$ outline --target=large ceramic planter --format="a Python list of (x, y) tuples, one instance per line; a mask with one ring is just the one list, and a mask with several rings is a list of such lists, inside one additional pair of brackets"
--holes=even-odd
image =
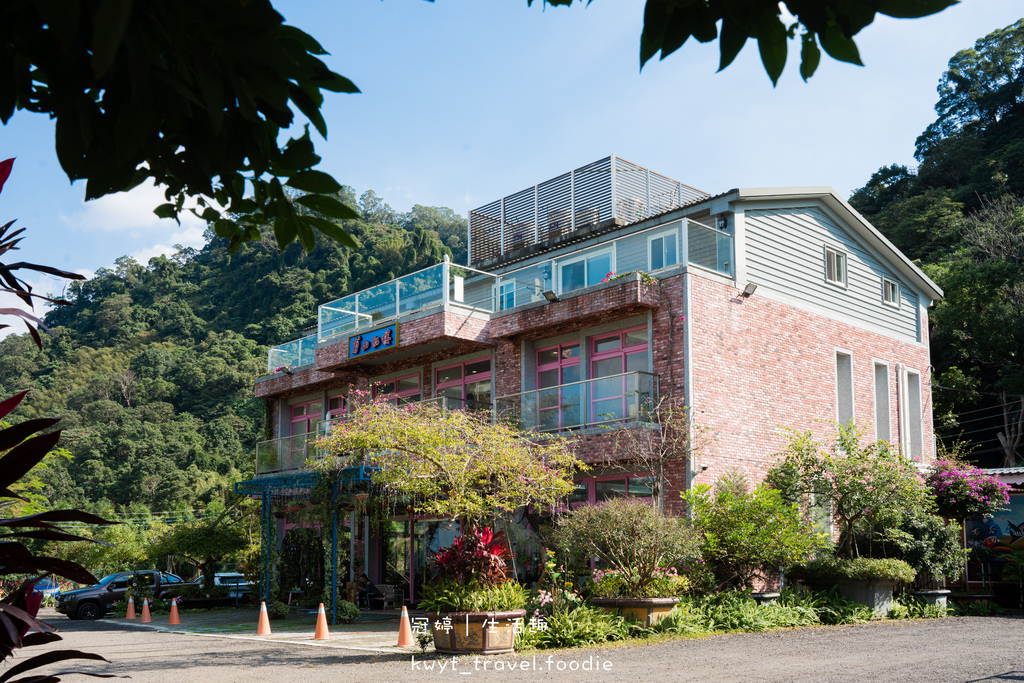
[(892, 606), (893, 592), (896, 582), (891, 580), (840, 580), (838, 584), (838, 592), (852, 601), (871, 607), (876, 616), (887, 617)]
[(679, 603), (679, 598), (593, 598), (589, 601), (593, 606), (600, 607), (609, 612), (619, 611), (628, 619), (632, 619), (649, 627), (656, 623), (669, 614), (675, 605)]
[[(513, 652), (515, 644), (515, 620), (525, 618), (526, 610), (521, 609), (504, 612), (479, 612), (436, 614), (428, 613), (424, 615), (432, 626), (435, 650), (440, 653), (451, 654), (496, 654)], [(450, 618), (451, 628), (446, 628), (445, 617)]]

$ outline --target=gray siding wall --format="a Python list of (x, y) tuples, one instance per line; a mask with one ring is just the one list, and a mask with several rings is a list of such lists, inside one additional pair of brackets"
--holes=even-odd
[[(879, 328), (894, 336), (914, 341), (920, 341), (918, 295), (913, 290), (831, 218), (825, 211), (815, 207), (750, 210), (745, 213), (747, 279), (817, 309), (824, 309), (836, 316), (847, 317), (858, 324)], [(825, 281), (824, 250), (826, 246), (845, 253), (847, 257), (847, 289)], [(882, 300), (882, 276), (899, 282), (901, 295), (900, 308), (885, 305)]]

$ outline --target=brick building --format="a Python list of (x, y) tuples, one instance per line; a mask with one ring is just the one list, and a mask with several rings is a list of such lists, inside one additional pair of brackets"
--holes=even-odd
[[(615, 430), (644, 428), (645, 411), (665, 397), (685, 401), (695, 427), (709, 438), (700, 451), (671, 471), (664, 498), (668, 509), (679, 509), (678, 491), (697, 481), (711, 483), (731, 468), (759, 481), (785, 442), (782, 426), (827, 436), (837, 422), (857, 421), (868, 439), (891, 440), (909, 458), (924, 462), (934, 457), (930, 398), (927, 309), (943, 292), (829, 187), (738, 189), (712, 196), (613, 156), (512, 194), (469, 213), (469, 264), (444, 263), (321, 306), (316, 333), (271, 350), (268, 370), (282, 369), (257, 380), (256, 396), (267, 401), (273, 439), (258, 446), (256, 477), (238, 488), (254, 494), (308, 485), (301, 470), (313, 437), (343, 415), (350, 384), (399, 401), (441, 400), (449, 406), (491, 410), (518, 418), (525, 428), (543, 432), (571, 431), (581, 437), (578, 454), (596, 468), (578, 481), (575, 502), (593, 502), (616, 496), (651, 496), (651, 474), (615, 463)], [(412, 576), (428, 551), (454, 532), (437, 521), (405, 519), (389, 538), (374, 538), (353, 514), (347, 522), (353, 558), (378, 581), (419, 584)]]

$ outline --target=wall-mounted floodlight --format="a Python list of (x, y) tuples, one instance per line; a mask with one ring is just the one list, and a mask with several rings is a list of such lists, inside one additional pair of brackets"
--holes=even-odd
[(746, 298), (750, 297), (755, 291), (757, 289), (757, 285), (753, 283), (748, 283), (745, 287), (742, 293), (742, 297)]
[(547, 290), (543, 292), (543, 296), (547, 299), (548, 302), (553, 303), (558, 302), (559, 298), (553, 290)]

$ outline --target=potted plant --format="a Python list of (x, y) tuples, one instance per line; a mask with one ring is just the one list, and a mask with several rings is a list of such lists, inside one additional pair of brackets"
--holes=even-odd
[(916, 572), (909, 564), (902, 560), (887, 558), (860, 558), (852, 559), (827, 556), (791, 566), (787, 572), (787, 576), (821, 586), (828, 584), (836, 585), (840, 594), (855, 602), (869, 606), (879, 618), (887, 616), (892, 606), (894, 587), (900, 583), (908, 584), (914, 580)]
[(617, 611), (649, 626), (667, 615), (691, 585), (688, 578), (678, 573), (674, 566), (686, 561), (694, 554), (695, 536), (684, 520), (662, 514), (647, 501), (620, 499), (597, 506), (581, 507), (565, 514), (556, 521), (555, 539), (566, 555), (575, 554), (597, 559), (603, 567), (594, 571), (590, 604), (611, 611)]
[(419, 603), (432, 627), (435, 651), (448, 654), (492, 654), (512, 652), (515, 647), (516, 626), (525, 618), (526, 589), (508, 577), (511, 552), (503, 534), (486, 527), (463, 533), (450, 546), (439, 551), (431, 559), (434, 576), (432, 585), (425, 589), (426, 597)]

